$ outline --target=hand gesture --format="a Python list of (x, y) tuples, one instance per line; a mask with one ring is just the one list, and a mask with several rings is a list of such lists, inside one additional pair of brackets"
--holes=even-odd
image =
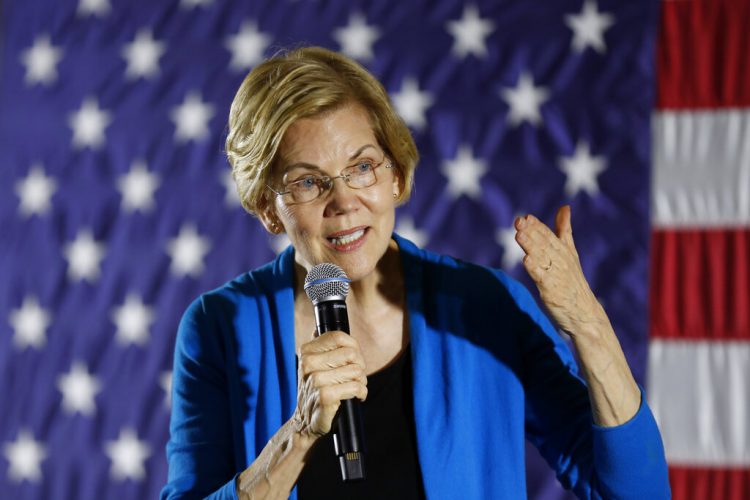
[(307, 343), (302, 345), (299, 358), (298, 377), (298, 395), (297, 406), (293, 418), (296, 424), (296, 430), (305, 436), (315, 439), (328, 433), (331, 429), (333, 419), (342, 401), (356, 397), (364, 401), (367, 395), (365, 363), (357, 340), (342, 331), (332, 331), (319, 336)]
[(556, 229), (554, 233), (551, 229), (532, 215), (516, 218), (514, 225), (517, 231), (516, 240), (525, 252), (523, 264), (539, 290), (541, 298), (553, 318), (562, 329), (571, 335), (575, 335), (583, 326), (608, 320), (586, 280), (581, 267), (579, 257), (573, 240), (571, 224), (571, 211), (569, 205), (564, 205), (558, 210), (555, 221)]

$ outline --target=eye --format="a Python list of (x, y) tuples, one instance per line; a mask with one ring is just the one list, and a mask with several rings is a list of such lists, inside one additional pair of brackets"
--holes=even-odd
[(374, 165), (372, 161), (366, 160), (367, 161), (362, 161), (358, 163), (355, 166), (357, 174), (358, 173), (365, 173), (371, 171), (374, 167)]
[(289, 186), (296, 189), (307, 190), (311, 189), (317, 186), (317, 177), (310, 175), (308, 175), (294, 181)]

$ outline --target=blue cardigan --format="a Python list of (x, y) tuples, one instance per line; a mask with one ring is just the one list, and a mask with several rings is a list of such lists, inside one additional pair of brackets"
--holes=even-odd
[[(536, 445), (566, 488), (573, 489), (581, 498), (668, 498), (670, 494), (663, 448), (658, 428), (644, 398), (636, 415), (622, 426), (604, 428), (593, 424), (588, 394), (571, 353), (527, 290), (504, 273), (422, 250), (395, 234), (400, 251), (405, 281), (413, 374), (413, 397), (419, 461), (428, 499), (514, 499), (526, 497), (524, 443), (526, 438)], [(180, 324), (175, 349), (170, 437), (167, 447), (170, 474), (161, 498), (204, 497), (235, 498), (235, 476), (252, 463), (275, 432), (291, 417), (297, 403), (293, 288), (294, 252), (291, 246), (274, 261), (199, 297), (190, 305)], [(296, 487), (290, 497), (296, 500)]]

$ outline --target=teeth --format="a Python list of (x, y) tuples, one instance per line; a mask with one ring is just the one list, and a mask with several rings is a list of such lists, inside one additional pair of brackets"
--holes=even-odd
[(357, 240), (361, 238), (366, 230), (362, 229), (355, 232), (345, 236), (333, 238), (331, 238), (332, 244), (339, 246), (348, 244)]

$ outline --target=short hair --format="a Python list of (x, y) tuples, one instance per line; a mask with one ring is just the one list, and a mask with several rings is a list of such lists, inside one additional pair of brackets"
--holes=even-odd
[(400, 184), (398, 203), (402, 204), (409, 198), (413, 184), (414, 171), (419, 158), (414, 141), (408, 128), (395, 110), (382, 84), (360, 64), (341, 54), (319, 47), (302, 47), (277, 54), (252, 69), (242, 82), (231, 104), (225, 148), (242, 206), (251, 214), (258, 215), (273, 205), (266, 184), (270, 182), (272, 168), (277, 159), (279, 146), (287, 129), (299, 119), (314, 117), (353, 103), (361, 105), (367, 112), (376, 140), (395, 166)]

